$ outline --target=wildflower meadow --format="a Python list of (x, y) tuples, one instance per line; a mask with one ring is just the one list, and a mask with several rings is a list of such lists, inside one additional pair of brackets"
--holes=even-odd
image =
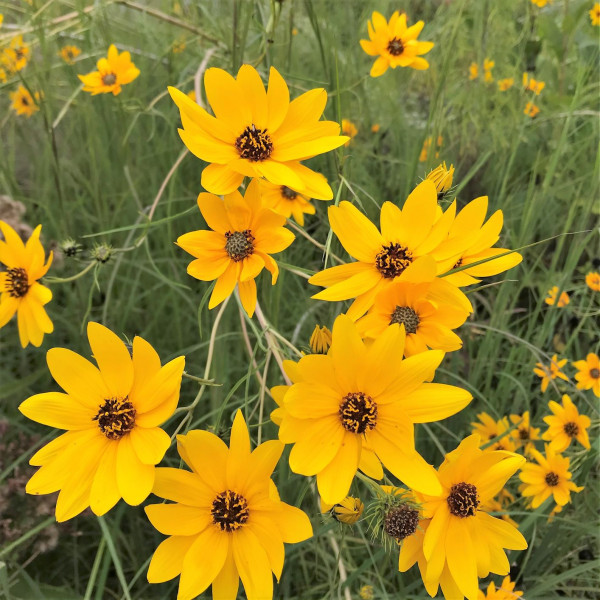
[(0, 598), (10, 600), (426, 600), (595, 599), (600, 588), (599, 453), (600, 404), (600, 154), (600, 4), (587, 0), (95, 0), (7, 0), (0, 4)]

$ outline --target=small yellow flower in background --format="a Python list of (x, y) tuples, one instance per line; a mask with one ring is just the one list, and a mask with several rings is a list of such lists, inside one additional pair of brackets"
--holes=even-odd
[(316, 325), (310, 339), (310, 348), (314, 354), (327, 354), (332, 342), (332, 332), (325, 326)]
[(486, 57), (484, 60), (483, 68), (484, 70), (484, 80), (485, 82), (489, 82), (493, 81), (493, 79), (492, 70), (495, 65), (495, 61), (493, 61)]
[(64, 61), (69, 64), (73, 64), (75, 58), (81, 54), (81, 49), (76, 46), (72, 45), (67, 45), (60, 49), (59, 54)]
[(497, 437), (507, 429), (508, 429), (508, 423), (505, 416), (499, 420), (495, 420), (492, 416), (485, 412), (483, 412), (476, 415), (480, 422), (471, 422), (472, 429), (472, 433), (480, 435), (481, 443), (483, 444), (492, 439)]
[(591, 23), (594, 26), (600, 26), (600, 3), (595, 3), (593, 7), (589, 12)]
[(294, 36), (298, 35), (299, 31), (296, 27), (294, 27), (291, 32), (293, 36)]
[(217, 280), (208, 304), (210, 310), (230, 296), (237, 284), (243, 307), (249, 316), (253, 315), (257, 299), (255, 279), (264, 267), (271, 273), (273, 286), (279, 274), (277, 263), (270, 255), (282, 251), (292, 243), (295, 237), (290, 231), (284, 228), (285, 218), (264, 206), (261, 198), (259, 181), (254, 178), (248, 186), (243, 197), (238, 191), (226, 195), (224, 200), (210, 193), (200, 193), (197, 202), (201, 213), (211, 230), (193, 231), (178, 237), (177, 244), (197, 259), (188, 264), (187, 273), (203, 282)]
[(478, 63), (472, 62), (469, 66), (469, 78), (470, 80), (474, 80), (478, 78), (479, 72), (479, 68), (477, 64)]
[(535, 80), (534, 78), (530, 77), (528, 73), (524, 71), (523, 76), (523, 87), (527, 90), (534, 92), (538, 96), (545, 87), (545, 83), (541, 81)]
[(548, 424), (548, 430), (543, 434), (542, 439), (550, 442), (550, 446), (557, 452), (562, 452), (569, 447), (574, 438), (586, 449), (590, 450), (590, 444), (587, 430), (591, 424), (590, 418), (585, 415), (580, 415), (578, 410), (567, 394), (562, 396), (562, 405), (551, 400), (548, 405), (554, 416), (547, 416), (542, 419)]
[(587, 355), (586, 360), (582, 360), (573, 362), (573, 366), (579, 371), (575, 375), (575, 379), (578, 382), (576, 388), (584, 390), (592, 389), (595, 396), (600, 397), (600, 360), (597, 354), (591, 353)]
[(532, 118), (534, 118), (539, 114), (540, 110), (538, 106), (531, 102), (527, 102), (527, 103), (524, 110), (524, 114)]
[(479, 590), (477, 600), (515, 600), (523, 596), (523, 592), (514, 590), (516, 583), (510, 581), (510, 575), (507, 575), (503, 580), (501, 585), (497, 590), (493, 580), (488, 586), (486, 595), (483, 591)]
[(4, 18), (3, 14), (0, 14), (0, 27), (2, 26)]
[(355, 124), (351, 121), (347, 119), (342, 119), (341, 130), (342, 134), (351, 138), (343, 145), (349, 146), (352, 139), (358, 134), (358, 130)]
[(543, 7), (552, 2), (550, 1), (552, 0), (531, 0), (531, 3), (539, 7)]
[(427, 174), (426, 179), (431, 180), (435, 184), (439, 200), (449, 190), (452, 185), (453, 180), (454, 168), (452, 163), (448, 169), (444, 160), (442, 164), (432, 170)]
[(374, 600), (374, 591), (373, 586), (369, 585), (363, 585), (359, 590), (359, 596), (361, 600)]
[(566, 365), (568, 361), (567, 359), (558, 360), (557, 354), (554, 354), (549, 365), (547, 366), (540, 362), (536, 363), (536, 368), (533, 369), (533, 372), (542, 379), (541, 384), (541, 389), (542, 393), (545, 392), (548, 387), (550, 381), (559, 378), (565, 381), (569, 381), (569, 379), (560, 369)]
[(29, 343), (37, 347), (41, 345), (44, 334), (53, 332), (53, 325), (44, 307), (52, 298), (52, 292), (37, 281), (47, 273), (54, 255), (50, 251), (47, 262), (45, 259), (45, 251), (39, 239), (42, 226), (38, 224), (25, 245), (14, 229), (4, 222), (0, 220), (0, 230), (4, 237), (4, 241), (0, 240), (0, 263), (7, 269), (0, 272), (0, 328), (7, 324), (16, 313), (17, 317), (20, 342), (24, 349)]
[(370, 56), (378, 56), (370, 71), (371, 77), (378, 77), (385, 73), (388, 68), (409, 67), (419, 70), (429, 69), (429, 62), (420, 56), (426, 54), (434, 47), (434, 42), (422, 42), (417, 39), (424, 26), (424, 22), (420, 21), (408, 28), (406, 13), (393, 12), (388, 23), (383, 15), (376, 11), (372, 15), (372, 19), (368, 23), (369, 40), (360, 39), (360, 44), (363, 50)]
[(168, 87), (171, 97), (179, 109), (183, 127), (179, 132), (181, 139), (191, 153), (210, 164), (202, 172), (201, 183), (206, 190), (214, 194), (230, 194), (240, 186), (246, 176), (263, 178), (276, 185), (287, 186), (309, 197), (327, 200), (333, 199), (333, 192), (324, 177), (301, 164), (302, 161), (337, 148), (347, 142), (348, 138), (340, 135), (340, 124), (321, 120), (328, 96), (324, 89), (312, 89), (290, 102), (288, 86), (275, 68), (271, 67), (267, 91), (259, 74), (252, 66), (245, 64), (240, 67), (236, 79), (220, 68), (208, 68), (204, 75), (204, 84), (208, 101), (214, 112), (214, 117), (177, 89)]
[(372, 133), (378, 133), (380, 129), (380, 125), (377, 123), (376, 123), (372, 125), (371, 130)]
[(330, 513), (333, 518), (342, 523), (349, 525), (356, 523), (362, 515), (364, 508), (363, 502), (358, 498), (349, 496), (334, 505), (328, 504), (321, 499), (320, 504), (321, 513)]
[(12, 39), (8, 47), (4, 49), (0, 58), (0, 62), (6, 67), (8, 71), (12, 73), (20, 71), (26, 66), (30, 55), (30, 49), (28, 45), (23, 42), (22, 34)]
[(505, 78), (497, 81), (499, 89), (501, 92), (506, 91), (511, 88), (514, 84), (514, 78)]
[(0, 68), (0, 82), (6, 82), (7, 78), (7, 74), (5, 69), (1, 67)]
[(551, 446), (547, 444), (544, 456), (536, 450), (532, 450), (531, 454), (538, 463), (529, 462), (522, 466), (519, 476), (523, 483), (519, 489), (522, 495), (527, 498), (531, 497), (531, 508), (536, 510), (548, 497), (553, 496), (554, 500), (559, 506), (563, 506), (571, 501), (570, 492), (580, 492), (585, 488), (576, 486), (571, 479), (572, 475), (569, 469), (570, 459), (556, 452)]
[(40, 92), (34, 92), (33, 97), (30, 93), (21, 83), (16, 91), (8, 93), (12, 102), (11, 107), (16, 113), (18, 115), (24, 115), (28, 117), (32, 116), (35, 112), (39, 111), (39, 102), (41, 97)]
[(29, 397), (18, 408), (27, 417), (42, 424), (67, 431), (39, 450), (30, 460), (30, 464), (40, 467), (27, 484), (26, 491), (31, 494), (49, 494), (60, 490), (56, 506), (56, 518), (60, 522), (70, 519), (89, 507), (98, 515), (106, 514), (122, 497), (129, 505), (138, 505), (150, 495), (155, 479), (155, 465), (161, 461), (170, 444), (169, 435), (159, 427), (172, 415), (177, 406), (185, 358), (179, 356), (163, 366), (157, 353), (148, 342), (137, 336), (133, 340), (132, 351), (109, 329), (92, 321), (87, 328), (88, 338), (97, 367), (83, 357), (65, 348), (53, 348), (47, 352), (48, 367), (54, 379), (65, 392), (48, 392)]
[(557, 298), (559, 290), (559, 286), (554, 286), (548, 290), (547, 295), (545, 299), (545, 303), (551, 306), (563, 307), (569, 304), (570, 300), (569, 296), (566, 291), (562, 291), (559, 297)]
[(586, 276), (585, 281), (587, 285), (591, 290), (596, 291), (600, 291), (600, 273), (596, 272), (589, 272)]
[[(422, 149), (419, 156), (419, 161), (424, 162), (427, 160), (432, 142), (432, 137), (430, 136), (424, 140)], [(435, 158), (439, 158), (439, 150), (443, 142), (442, 136), (438, 136), (437, 141), (437, 145), (435, 154)]]
[(293, 216), (295, 221), (302, 227), (304, 224), (304, 214), (315, 214), (315, 208), (310, 202), (309, 198), (293, 189), (286, 186), (273, 184), (264, 180), (260, 180), (260, 187), (264, 205), (287, 219)]
[(126, 51), (119, 53), (115, 45), (112, 43), (108, 50), (107, 57), (100, 59), (97, 63), (97, 71), (92, 72), (85, 75), (78, 75), (79, 79), (84, 83), (83, 91), (91, 92), (92, 96), (103, 93), (111, 93), (116, 96), (122, 91), (122, 85), (126, 85), (136, 79), (139, 75), (140, 71), (131, 60), (130, 52)]
[(172, 47), (172, 51), (175, 55), (184, 51), (186, 47), (186, 41), (184, 40), (178, 40), (173, 43)]
[(491, 498), (481, 504), (481, 509), (489, 513), (498, 513), (494, 515), (518, 529), (519, 527), (518, 523), (511, 518), (509, 512), (505, 509), (515, 501), (514, 497), (507, 489), (502, 489), (496, 498)]
[(540, 439), (540, 428), (532, 427), (530, 423), (530, 416), (529, 411), (525, 411), (522, 415), (511, 414), (509, 417), (510, 421), (513, 425), (517, 425), (517, 428), (512, 431), (511, 435), (517, 446), (524, 448), (525, 453), (529, 453), (530, 449), (535, 448), (533, 442)]
[(197, 597), (212, 584), (212, 597), (216, 600), (236, 598), (241, 579), (247, 599), (270, 600), (273, 596), (273, 573), (279, 581), (284, 564), (284, 543), (297, 543), (312, 537), (312, 527), (307, 516), (302, 510), (281, 501), (271, 476), (285, 446), (276, 440), (266, 441), (252, 451), (247, 426), (239, 409), (233, 422), (229, 449), (218, 436), (206, 431), (194, 430), (178, 437), (178, 454), (193, 471), (171, 468), (157, 468), (153, 494), (175, 503), (151, 504), (144, 509), (153, 526), (168, 538), (159, 545), (150, 562), (147, 576), (149, 583), (162, 583), (180, 576), (177, 600), (190, 600)]

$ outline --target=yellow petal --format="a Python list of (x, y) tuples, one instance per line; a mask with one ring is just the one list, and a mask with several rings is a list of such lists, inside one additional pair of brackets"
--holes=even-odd
[(19, 405), (19, 410), (27, 417), (37, 422), (60, 429), (71, 430), (97, 429), (97, 424), (92, 420), (97, 411), (82, 406), (66, 394), (55, 392), (49, 392), (32, 396)]
[(209, 526), (213, 526), (210, 511), (206, 508), (201, 508), (194, 506), (187, 506), (179, 504), (153, 504), (145, 507), (144, 509), (148, 518), (154, 527), (162, 534), (179, 536), (196, 535), (200, 533)]
[(117, 456), (118, 442), (113, 442), (108, 444), (99, 464), (93, 480), (90, 492), (90, 507), (94, 514), (101, 516), (114, 507), (121, 497), (118, 487), (117, 480)]
[(238, 286), (240, 296), (240, 300), (244, 309), (250, 318), (253, 316), (256, 305), (257, 298), (256, 285), (255, 280), (251, 278), (251, 280), (239, 283)]
[(354, 206), (346, 201), (342, 201), (338, 207), (333, 206), (328, 209), (329, 220), (332, 229), (347, 252), (356, 259), (364, 262), (373, 263), (376, 255), (381, 249), (384, 241), (381, 235), (373, 223)]
[(158, 427), (152, 428), (144, 428), (137, 426), (129, 433), (135, 452), (142, 463), (150, 465), (156, 465), (161, 461), (170, 445), (170, 438), (168, 434)]
[(129, 435), (125, 435), (118, 441), (117, 462), (117, 481), (120, 494), (127, 503), (133, 506), (138, 505), (146, 499), (152, 490), (155, 474), (155, 466), (143, 464), (137, 456), (134, 449)]
[(468, 391), (461, 388), (444, 384), (425, 383), (401, 399), (401, 404), (408, 418), (414, 423), (424, 423), (438, 421), (457, 413), (470, 403), (472, 396)]
[(213, 163), (207, 166), (202, 172), (201, 181), (202, 186), (208, 191), (214, 194), (220, 195), (232, 193), (240, 186), (244, 178), (244, 175), (234, 170), (228, 165), (224, 165)]
[(196, 474), (180, 469), (159, 467), (155, 469), (155, 479), (152, 491), (154, 494), (162, 498), (190, 506), (209, 507), (216, 496), (219, 492), (212, 489), (205, 484)]
[(148, 570), (147, 578), (149, 583), (161, 583), (172, 579), (178, 576), (181, 572), (184, 558), (191, 546), (196, 541), (196, 536), (174, 536), (166, 539), (158, 546), (152, 557)]
[(219, 493), (227, 488), (225, 474), (228, 449), (224, 442), (218, 436), (206, 431), (193, 430), (182, 436), (178, 436), (178, 450), (185, 461), (208, 487), (215, 490)]
[(268, 118), (267, 128), (271, 131), (276, 131), (285, 118), (289, 107), (289, 92), (288, 87), (283, 78), (275, 68), (271, 66), (270, 70), (267, 94)]
[(273, 597), (273, 585), (271, 568), (268, 556), (253, 532), (248, 528), (244, 528), (236, 533), (232, 540), (234, 560), (245, 590), (247, 600), (262, 600)]

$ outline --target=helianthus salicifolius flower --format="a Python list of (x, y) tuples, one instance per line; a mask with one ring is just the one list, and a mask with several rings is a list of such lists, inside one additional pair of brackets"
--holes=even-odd
[(213, 600), (235, 600), (241, 578), (247, 600), (270, 600), (273, 596), (273, 573), (279, 581), (284, 563), (284, 543), (298, 543), (311, 537), (313, 529), (304, 511), (281, 501), (271, 475), (283, 451), (283, 445), (275, 440), (264, 442), (252, 451), (247, 426), (239, 410), (234, 419), (229, 447), (218, 437), (210, 432), (195, 430), (178, 437), (178, 449), (181, 457), (191, 470), (158, 468), (153, 493), (175, 504), (152, 504), (144, 509), (154, 527), (169, 537), (160, 544), (152, 557), (147, 575), (149, 583), (160, 583), (180, 576), (177, 600), (194, 599), (211, 585)]
[(73, 351), (63, 348), (53, 348), (47, 352), (47, 363), (52, 376), (64, 392), (50, 392), (34, 395), (23, 402), (18, 409), (28, 418), (45, 425), (67, 431), (35, 453), (29, 464), (41, 467), (27, 483), (26, 492), (32, 494), (47, 494), (59, 491), (56, 508), (56, 520), (64, 521), (77, 515), (88, 507), (97, 515), (105, 515), (122, 497), (129, 505), (138, 505), (146, 499), (154, 485), (155, 467), (162, 459), (170, 444), (169, 435), (159, 427), (173, 414), (177, 406), (185, 358), (178, 357), (161, 367), (160, 358), (151, 345), (138, 335), (134, 338), (131, 351), (119, 337), (103, 325), (92, 322), (87, 327), (88, 338), (97, 366)]
[(600, 358), (597, 354), (589, 353), (585, 360), (581, 360), (573, 362), (573, 366), (579, 371), (574, 375), (577, 382), (576, 388), (584, 390), (592, 389), (592, 390), (596, 397), (600, 397)]
[[(561, 379), (565, 381), (569, 381), (569, 378), (561, 370), (568, 362), (567, 358), (559, 360), (556, 354), (554, 353), (548, 366), (540, 362), (536, 363), (536, 366), (532, 372), (541, 378), (541, 390), (543, 394), (547, 389), (550, 381), (557, 379)], [(599, 392), (600, 390), (600, 384), (599, 386)]]
[(339, 147), (349, 139), (340, 135), (339, 123), (320, 120), (327, 100), (325, 89), (314, 89), (306, 92), (291, 102), (287, 84), (275, 68), (271, 66), (267, 91), (259, 74), (252, 66), (245, 64), (240, 67), (236, 79), (220, 68), (208, 68), (204, 75), (204, 84), (208, 102), (213, 110), (213, 116), (176, 88), (168, 87), (171, 97), (179, 109), (183, 128), (179, 130), (182, 141), (194, 155), (210, 164), (202, 172), (201, 184), (206, 190), (215, 194), (229, 194), (240, 186), (245, 176), (263, 178), (276, 185), (289, 187), (309, 197), (328, 200), (333, 198), (333, 192), (323, 177), (302, 164), (302, 161)]
[(309, 342), (311, 350), (314, 354), (326, 354), (328, 351), (332, 341), (332, 332), (325, 326), (320, 326), (317, 324), (314, 329)]
[[(301, 358), (299, 362), (285, 361), (284, 366), (292, 384), (279, 399), (280, 407), (273, 415), (279, 423), (279, 440), (293, 445), (289, 459), (290, 468), (296, 473), (308, 476), (316, 475), (318, 491), (326, 504), (336, 504), (347, 496), (356, 471), (360, 469), (368, 474), (377, 470), (371, 463), (379, 461), (397, 477), (414, 488), (435, 493), (441, 489), (434, 470), (414, 449), (414, 424), (437, 421), (456, 413), (470, 402), (471, 396), (467, 391), (454, 386), (430, 383), (445, 354), (433, 349), (403, 360), (405, 330), (397, 324), (391, 326), (371, 344), (367, 345), (362, 341), (355, 325), (347, 315), (339, 315), (334, 323), (331, 346), (327, 355), (312, 354)], [(281, 388), (274, 388), (274, 396), (279, 395)]]
[(17, 115), (23, 115), (29, 117), (39, 110), (40, 92), (36, 92), (32, 95), (21, 83), (16, 90), (8, 93), (11, 100), (11, 108), (15, 111)]
[(580, 414), (577, 408), (567, 394), (562, 396), (562, 405), (554, 401), (550, 401), (548, 405), (553, 415), (544, 417), (543, 420), (548, 426), (548, 430), (542, 435), (542, 439), (550, 442), (550, 446), (557, 452), (562, 452), (568, 448), (573, 440), (577, 440), (585, 449), (590, 449), (590, 443), (587, 430), (591, 424), (590, 418), (586, 415)]
[(0, 57), (0, 61), (11, 74), (22, 70), (27, 65), (30, 54), (30, 47), (24, 42), (21, 34), (12, 39), (8, 47), (3, 50)]
[(67, 45), (62, 47), (59, 54), (64, 61), (68, 64), (73, 64), (75, 58), (81, 54), (81, 49), (76, 46), (72, 45)]
[(530, 422), (530, 416), (529, 411), (525, 411), (522, 415), (512, 414), (509, 417), (510, 421), (513, 425), (517, 425), (517, 428), (512, 430), (511, 435), (517, 446), (524, 448), (525, 453), (529, 453), (530, 450), (535, 448), (534, 441), (541, 439), (540, 436), (540, 429), (532, 426)]
[(362, 515), (364, 508), (364, 503), (358, 498), (349, 496), (335, 504), (331, 504), (325, 503), (321, 498), (320, 505), (321, 513), (328, 513), (336, 520), (344, 524), (351, 525), (357, 522)]
[(559, 288), (558, 286), (554, 286), (548, 290), (547, 295), (545, 299), (545, 303), (551, 306), (556, 306), (561, 308), (569, 304), (570, 300), (569, 296), (565, 290), (561, 292), (560, 296), (558, 296)]
[(591, 25), (596, 26), (600, 26), (600, 3), (596, 2), (592, 8), (588, 12), (590, 17)]
[(508, 574), (503, 580), (499, 587), (497, 589), (494, 581), (490, 582), (487, 588), (487, 594), (480, 590), (479, 593), (478, 600), (517, 600), (523, 596), (523, 592), (514, 590), (516, 583), (510, 581), (510, 577)]
[(257, 298), (255, 279), (264, 267), (271, 273), (272, 285), (276, 283), (279, 271), (277, 264), (270, 255), (282, 251), (292, 243), (295, 236), (283, 227), (286, 218), (263, 206), (260, 192), (259, 181), (255, 179), (249, 185), (243, 197), (238, 191), (227, 194), (223, 200), (213, 194), (201, 193), (197, 200), (200, 211), (211, 230), (193, 231), (178, 237), (177, 244), (197, 259), (188, 264), (187, 272), (197, 279), (204, 281), (217, 280), (208, 304), (209, 310), (223, 302), (233, 291), (237, 284), (243, 307), (249, 316), (253, 316)]
[(0, 272), (0, 328), (7, 324), (16, 312), (21, 347), (25, 347), (30, 343), (38, 348), (41, 344), (44, 334), (53, 332), (53, 325), (44, 307), (52, 298), (52, 291), (37, 281), (46, 274), (52, 262), (53, 255), (51, 251), (46, 262), (45, 251), (40, 241), (41, 225), (37, 226), (25, 245), (14, 229), (4, 222), (0, 220), (0, 230), (4, 237), (4, 241), (0, 240), (0, 263), (7, 269)]
[(586, 284), (591, 290), (596, 291), (600, 291), (600, 273), (596, 272), (590, 272), (586, 274), (585, 280)]
[(369, 40), (360, 40), (361, 47), (369, 56), (378, 56), (370, 71), (371, 77), (377, 77), (385, 73), (388, 68), (407, 67), (419, 70), (429, 69), (429, 62), (421, 57), (434, 47), (434, 42), (424, 42), (417, 39), (424, 26), (424, 21), (419, 21), (410, 27), (407, 26), (407, 14), (395, 11), (388, 22), (383, 15), (376, 11), (374, 11), (368, 25)]
[(315, 214), (316, 211), (314, 205), (310, 203), (310, 199), (297, 191), (284, 185), (276, 185), (264, 180), (260, 180), (260, 186), (263, 202), (267, 207), (287, 218), (293, 217), (300, 226), (304, 226), (304, 214)]
[(446, 192), (451, 188), (453, 180), (454, 168), (452, 163), (448, 169), (445, 162), (443, 162), (427, 174), (426, 179), (431, 180), (435, 184), (439, 199), (443, 198)]
[(140, 71), (131, 60), (130, 52), (126, 51), (119, 53), (115, 45), (111, 44), (108, 50), (107, 57), (103, 57), (97, 63), (97, 70), (85, 75), (77, 75), (84, 85), (83, 90), (89, 92), (93, 95), (105, 93), (111, 93), (116, 96), (122, 91), (122, 86), (130, 83), (139, 76)]

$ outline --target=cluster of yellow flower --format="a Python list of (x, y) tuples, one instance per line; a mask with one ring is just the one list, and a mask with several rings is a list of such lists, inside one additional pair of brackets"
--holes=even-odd
[[(585, 359), (579, 360), (572, 363), (578, 371), (575, 375), (577, 389), (586, 390), (592, 389), (593, 393), (600, 398), (600, 358), (595, 353), (589, 353)], [(554, 354), (551, 359), (548, 365), (538, 362), (533, 370), (534, 373), (541, 378), (541, 390), (543, 394), (546, 391), (551, 381), (558, 379), (569, 381), (569, 377), (560, 370), (569, 362), (566, 358), (558, 360), (558, 355)]]

